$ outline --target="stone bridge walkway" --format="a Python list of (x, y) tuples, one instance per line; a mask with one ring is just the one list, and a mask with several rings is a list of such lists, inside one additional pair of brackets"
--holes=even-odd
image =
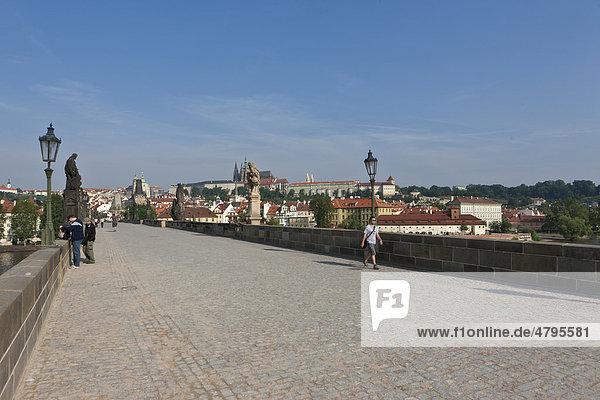
[(360, 348), (360, 264), (326, 255), (313, 254), (182, 231), (120, 224), (116, 233), (99, 228), (96, 249), (97, 263), (69, 271), (51, 312), (16, 399), (76, 399), (341, 398), (598, 398), (600, 349), (590, 348)]

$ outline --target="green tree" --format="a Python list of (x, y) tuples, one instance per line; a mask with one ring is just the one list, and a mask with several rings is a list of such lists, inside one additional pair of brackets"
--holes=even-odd
[(228, 199), (229, 195), (229, 191), (224, 189), (220, 187), (208, 188), (205, 187), (202, 191), (201, 193), (201, 197), (209, 201), (224, 200)]
[(38, 233), (37, 224), (39, 207), (34, 203), (28, 200), (22, 199), (24, 200), (18, 200), (12, 211), (11, 222), (11, 227), (17, 240), (22, 241), (35, 237)]
[(493, 222), (489, 225), (490, 229), (490, 231), (494, 232), (503, 233), (507, 233), (511, 231), (512, 230), (512, 226), (508, 221), (504, 221), (500, 222), (501, 221), (496, 221), (494, 222)]
[(135, 219), (134, 216), (134, 206), (131, 204), (127, 206), (127, 219), (131, 220)]
[(587, 224), (589, 221), (590, 216), (588, 207), (572, 197), (571, 199), (557, 201), (553, 203), (551, 208), (548, 209), (548, 214), (543, 229), (547, 231), (559, 231), (560, 224), (564, 225), (564, 218), (561, 224), (560, 218), (564, 216), (571, 218), (578, 218), (583, 220)]
[[(137, 217), (134, 213), (135, 208), (133, 204), (130, 204), (127, 208), (128, 214), (128, 218), (132, 220), (146, 220), (146, 206), (145, 204), (139, 205), (137, 207)], [(152, 214), (152, 219), (156, 219), (156, 213), (154, 209), (153, 208), (151, 212)]]
[(331, 225), (331, 221), (332, 215), (335, 209), (329, 197), (325, 196), (317, 196), (310, 201), (309, 207), (313, 212), (315, 219), (317, 223), (317, 227), (325, 228), (329, 228)]
[(585, 219), (578, 217), (573, 218), (566, 215), (562, 215), (558, 218), (557, 225), (558, 231), (564, 238), (568, 240), (573, 241), (580, 237), (590, 235), (593, 233), (591, 228)]
[(469, 229), (467, 225), (463, 223), (462, 225), (461, 223), (460, 230), (460, 231), (464, 233), (465, 232), (469, 230), (467, 229)]
[[(157, 216), (156, 217), (156, 212), (154, 208), (155, 207), (150, 206), (150, 219), (152, 220), (156, 220)], [(139, 218), (145, 220), (147, 219), (147, 209), (145, 205), (144, 206), (144, 211), (143, 218)], [(138, 213), (139, 215), (139, 212)]]
[(357, 214), (353, 214), (352, 216), (341, 223), (339, 224), (339, 228), (346, 229), (359, 230), (363, 230), (364, 228)]
[(594, 207), (589, 210), (589, 217), (590, 225), (593, 231), (596, 235), (600, 234), (600, 207)]
[(199, 197), (201, 193), (200, 189), (196, 186), (193, 186), (191, 192), (192, 197)]
[(430, 205), (433, 207), (437, 207), (440, 210), (444, 210), (446, 209), (446, 205), (439, 202), (434, 202)]
[(280, 225), (279, 221), (276, 217), (272, 217), (265, 223), (268, 225), (278, 226)]
[(596, 185), (592, 181), (588, 180), (574, 180), (571, 185), (572, 187), (572, 192), (579, 197), (593, 197), (596, 193)]
[(240, 196), (246, 196), (247, 192), (247, 188), (244, 186), (238, 186), (237, 189), (237, 194)]
[[(52, 194), (51, 196), (52, 206), (52, 219), (55, 238), (58, 238), (59, 228), (63, 221), (63, 197), (58, 194)], [(44, 197), (44, 212), (40, 222), (40, 229), (44, 231), (47, 221), (47, 203)]]
[(243, 223), (250, 223), (249, 218), (247, 214), (247, 212), (241, 212), (238, 216), (238, 222)]
[[(8, 218), (7, 214), (1, 208), (0, 210), (0, 238), (1, 240), (4, 236), (5, 224)], [(3, 207), (3, 205), (0, 205), (0, 207)]]
[(282, 204), (285, 197), (284, 196), (279, 190), (270, 190), (266, 188), (262, 187), (261, 186), (260, 191), (261, 201), (268, 201), (272, 202), (276, 204)]

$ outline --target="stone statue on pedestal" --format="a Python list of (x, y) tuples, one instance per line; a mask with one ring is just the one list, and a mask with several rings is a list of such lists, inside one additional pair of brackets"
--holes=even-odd
[(82, 219), (89, 216), (88, 205), (84, 198), (85, 198), (84, 193), (81, 187), (81, 178), (75, 161), (77, 157), (77, 153), (73, 153), (69, 158), (65, 164), (66, 186), (63, 195), (63, 223), (67, 221), (69, 215), (74, 215), (79, 218)]
[(180, 221), (185, 219), (184, 191), (182, 183), (178, 185), (176, 192), (176, 198), (172, 204), (171, 215), (173, 220), (178, 220)]
[(81, 178), (75, 161), (77, 157), (77, 153), (73, 153), (69, 158), (65, 164), (66, 184), (66, 190), (76, 190), (81, 188)]
[(260, 194), (259, 188), (260, 186), (260, 172), (256, 166), (253, 162), (249, 162), (248, 165), (247, 180), (249, 192), (251, 194)]
[(146, 204), (146, 219), (148, 220), (152, 220), (152, 206), (149, 199), (147, 199)]
[(255, 225), (259, 225), (261, 220), (260, 209), (260, 173), (257, 167), (253, 162), (249, 162), (248, 165), (247, 177), (248, 193), (249, 193), (248, 198), (249, 202), (248, 203), (249, 208), (248, 209), (250, 224)]

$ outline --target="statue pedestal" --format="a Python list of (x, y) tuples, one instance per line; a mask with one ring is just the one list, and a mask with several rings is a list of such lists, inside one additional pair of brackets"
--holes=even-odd
[(261, 220), (260, 209), (260, 194), (250, 194), (248, 197), (249, 200), (248, 215), (251, 225), (260, 225)]
[(66, 189), (63, 194), (63, 220), (66, 221), (69, 215), (75, 215), (77, 218), (82, 219), (89, 216), (88, 213), (88, 206), (84, 199), (83, 189), (79, 188), (80, 189)]

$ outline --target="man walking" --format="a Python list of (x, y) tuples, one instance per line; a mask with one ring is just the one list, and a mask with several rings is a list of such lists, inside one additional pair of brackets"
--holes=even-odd
[[(383, 243), (381, 237), (380, 237), (378, 228), (375, 224), (377, 219), (373, 216), (370, 220), (369, 224), (365, 228), (361, 245), (365, 250), (366, 258), (363, 260), (363, 264), (366, 268), (369, 257), (373, 258), (372, 259), (374, 269), (378, 270), (379, 268), (376, 263), (376, 248), (377, 238), (381, 246)], [(367, 245), (366, 248), (365, 247), (365, 240)]]
[(62, 226), (60, 228), (62, 231), (70, 233), (70, 239), (72, 243), (73, 249), (73, 268), (75, 269), (79, 268), (80, 262), (80, 258), (81, 244), (83, 240), (84, 236), (83, 227), (82, 221), (74, 215), (69, 215), (68, 219), (71, 223), (71, 225), (66, 227)]
[(95, 240), (96, 232), (96, 226), (89, 218), (85, 218), (84, 221), (85, 227), (84, 231), (83, 248), (86, 259), (84, 262), (87, 264), (94, 264), (95, 262), (94, 253), (93, 249)]

